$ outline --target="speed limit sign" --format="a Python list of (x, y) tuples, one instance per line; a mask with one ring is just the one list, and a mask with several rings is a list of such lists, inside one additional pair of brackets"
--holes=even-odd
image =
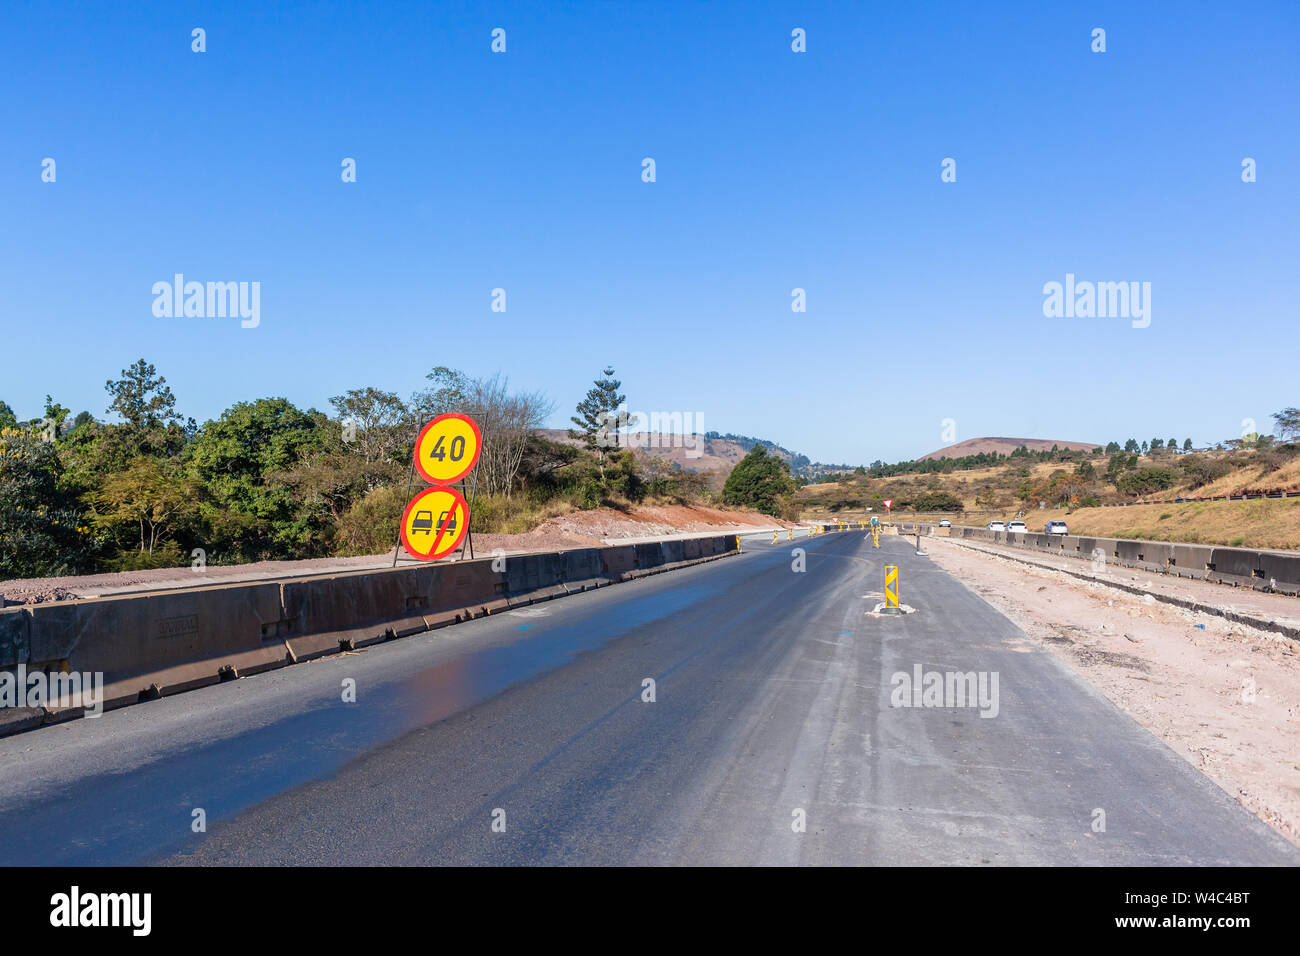
[(431, 484), (446, 485), (460, 481), (472, 471), (480, 456), (482, 441), (480, 429), (473, 419), (461, 413), (446, 413), (435, 418), (425, 425), (418, 436), (414, 451), (414, 465), (419, 474)]

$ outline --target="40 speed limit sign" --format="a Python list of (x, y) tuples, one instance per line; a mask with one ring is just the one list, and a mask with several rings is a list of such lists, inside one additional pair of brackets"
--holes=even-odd
[(414, 451), (414, 465), (419, 474), (431, 484), (446, 485), (461, 481), (473, 470), (481, 454), (482, 441), (480, 429), (472, 419), (461, 413), (447, 413), (438, 416), (426, 424), (418, 436)]

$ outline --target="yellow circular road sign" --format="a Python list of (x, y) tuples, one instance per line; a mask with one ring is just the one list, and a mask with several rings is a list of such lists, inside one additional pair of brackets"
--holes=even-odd
[(410, 501), (403, 514), (400, 534), (403, 545), (412, 557), (426, 561), (435, 560), (448, 554), (458, 547), (468, 531), (469, 509), (464, 497), (454, 489), (437, 486), (423, 489)]
[(480, 429), (472, 419), (460, 413), (446, 413), (435, 418), (425, 425), (418, 437), (414, 451), (415, 468), (424, 479), (433, 484), (451, 484), (461, 480), (473, 470), (479, 458), (482, 442)]

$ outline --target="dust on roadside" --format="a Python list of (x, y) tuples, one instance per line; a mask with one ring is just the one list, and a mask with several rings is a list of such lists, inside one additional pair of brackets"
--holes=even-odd
[(1061, 659), (1108, 698), (1292, 842), (1300, 844), (1300, 642), (1202, 612), (1196, 612), (1044, 568), (1035, 567), (935, 538), (925, 541), (929, 557), (1013, 621), (1029, 638)]

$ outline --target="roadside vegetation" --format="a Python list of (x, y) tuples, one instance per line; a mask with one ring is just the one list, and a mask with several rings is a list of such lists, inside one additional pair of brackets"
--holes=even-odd
[[(1112, 442), (1088, 452), (1054, 448), (1036, 453), (1020, 448), (1007, 455), (989, 453), (959, 458), (872, 465), (836, 476), (836, 480), (803, 485), (796, 496), (807, 517), (853, 517), (871, 512), (884, 513), (883, 500), (893, 499), (893, 514), (910, 517), (948, 517), (972, 524), (1020, 516), (1034, 531), (1053, 518), (1066, 519), (1072, 531), (1098, 535), (1230, 544), (1241, 539), (1248, 546), (1300, 549), (1300, 512), (1291, 501), (1274, 499), (1257, 502), (1181, 502), (1171, 508), (1174, 499), (1300, 490), (1300, 409), (1290, 408), (1274, 414), (1275, 435), (1250, 434), (1196, 450), (1189, 439)], [(1142, 502), (1165, 502), (1166, 506), (1141, 507)]]
[[(63, 407), (47, 395), (43, 418), (19, 422), (8, 404), (0, 401), (0, 579), (189, 565), (195, 559), (214, 564), (381, 553), (393, 547), (407, 492), (410, 457), (419, 426), (440, 413), (459, 410), (474, 418), (483, 432), (483, 451), (473, 479), (472, 529), (479, 533), (521, 533), (568, 511), (713, 501), (707, 478), (664, 461), (599, 444), (599, 413), (614, 411), (623, 399), (613, 369), (606, 369), (579, 404), (569, 444), (536, 434), (557, 406), (545, 395), (514, 391), (504, 377), (476, 378), (443, 366), (430, 370), (425, 387), (406, 398), (375, 386), (350, 390), (329, 400), (330, 410), (302, 409), (281, 396), (239, 402), (202, 426), (180, 414), (176, 397), (154, 366), (141, 359), (106, 384), (108, 422)], [(768, 488), (730, 494), (738, 505), (767, 501)]]

